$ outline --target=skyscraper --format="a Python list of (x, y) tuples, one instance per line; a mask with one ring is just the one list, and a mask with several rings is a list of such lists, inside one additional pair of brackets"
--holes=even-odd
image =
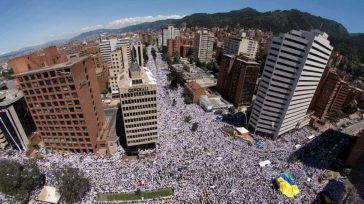
[(222, 95), (226, 99), (230, 102), (234, 104), (235, 107), (242, 106), (250, 106), (254, 92), (256, 83), (258, 77), (259, 71), (259, 64), (255, 62), (255, 60), (244, 56), (238, 57), (231, 55), (224, 55), (221, 60), (217, 84), (217, 89)]
[(129, 147), (149, 144), (153, 144), (157, 141), (158, 135), (157, 113), (156, 90), (156, 81), (150, 71), (144, 67), (139, 67), (137, 63), (133, 63), (130, 68), (119, 75), (120, 103), (121, 104), (122, 120), (119, 124), (123, 126), (124, 134), (127, 146)]
[(180, 36), (180, 32), (178, 28), (176, 28), (173, 26), (169, 26), (165, 28), (162, 28), (162, 46), (165, 47), (167, 46), (167, 41), (168, 39), (172, 39), (172, 40), (176, 38), (174, 37)]
[(250, 39), (246, 37), (246, 33), (242, 33), (241, 36), (231, 36), (227, 37), (224, 43), (224, 47), (223, 54), (236, 55), (243, 55), (253, 59), (255, 59), (256, 53), (258, 49), (258, 42)]
[(293, 30), (288, 33), (281, 34), (273, 39), (269, 49), (264, 69), (260, 82), (252, 112), (249, 121), (249, 128), (260, 134), (271, 136), (275, 138), (297, 127), (302, 127), (301, 123), (305, 117), (309, 106), (323, 72), (326, 66), (333, 48), (328, 40), (328, 34), (317, 30), (307, 31), (299, 31)]
[(214, 35), (205, 30), (204, 31), (200, 31), (195, 34), (194, 47), (194, 54), (193, 52), (194, 58), (195, 60), (199, 60), (201, 62), (210, 62), (212, 58), (213, 49), (214, 39)]
[(108, 138), (104, 133), (105, 115), (102, 107), (99, 88), (97, 82), (94, 65), (90, 57), (86, 56), (67, 60), (63, 57), (59, 55), (56, 47), (44, 49), (44, 53), (40, 55), (34, 54), (18, 57), (10, 61), (11, 66), (16, 74), (15, 75), (24, 94), (24, 97), (37, 127), (37, 131), (47, 147), (55, 151), (88, 152), (88, 153), (103, 152), (107, 151), (106, 143)]
[(116, 50), (111, 52), (111, 62), (109, 66), (109, 81), (111, 92), (113, 95), (119, 97), (118, 77), (119, 73), (121, 73), (129, 68), (129, 66), (132, 62), (131, 52), (130, 47), (129, 45), (121, 45), (123, 46), (119, 46)]

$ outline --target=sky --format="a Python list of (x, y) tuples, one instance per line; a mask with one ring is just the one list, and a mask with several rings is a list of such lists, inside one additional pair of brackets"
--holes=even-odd
[(261, 12), (275, 10), (281, 10), (296, 9), (334, 20), (344, 25), (350, 33), (364, 32), (364, 13), (362, 10), (364, 7), (364, 0), (0, 0), (0, 55), (10, 51), (17, 50), (24, 47), (37, 45), (54, 40), (70, 38), (80, 33), (101, 28), (118, 28), (143, 22), (147, 22), (169, 18), (180, 18), (187, 15), (199, 12), (209, 13), (230, 11), (247, 7), (251, 7)]

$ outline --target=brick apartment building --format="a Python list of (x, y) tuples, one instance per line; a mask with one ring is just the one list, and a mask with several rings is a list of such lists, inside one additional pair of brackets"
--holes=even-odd
[(175, 54), (181, 55), (181, 50), (182, 42), (181, 37), (177, 37), (174, 39), (168, 39), (167, 42), (167, 55), (172, 56)]
[(355, 97), (359, 90), (351, 86), (346, 82), (345, 82), (343, 78), (337, 74), (335, 68), (326, 68), (321, 79), (312, 101), (310, 105), (310, 110), (313, 110), (316, 116), (320, 117), (324, 117), (328, 113), (334, 111), (342, 110), (345, 105), (353, 101)]
[(107, 152), (107, 137), (104, 130), (105, 120), (105, 115), (102, 106), (99, 87), (97, 81), (94, 64), (91, 58), (87, 56), (81, 57), (76, 57), (68, 60), (59, 54), (56, 47), (50, 47), (43, 50), (42, 54), (35, 53), (15, 58), (8, 62), (14, 71), (20, 87), (24, 94), (24, 97), (37, 127), (37, 131), (47, 147), (55, 151), (85, 152), (86, 153)]
[(217, 86), (217, 91), (227, 100), (232, 103), (235, 107), (242, 106), (250, 106), (254, 92), (259, 72), (259, 68), (258, 63), (251, 59), (244, 57), (236, 57), (232, 55), (224, 55), (222, 58), (218, 77)]

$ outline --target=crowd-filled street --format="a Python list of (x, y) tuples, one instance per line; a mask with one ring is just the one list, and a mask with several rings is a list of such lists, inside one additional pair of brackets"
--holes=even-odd
[[(318, 178), (322, 175), (324, 169), (319, 169), (297, 162), (288, 164), (287, 159), (295, 149), (297, 143), (303, 144), (308, 142), (307, 136), (318, 133), (301, 129), (291, 134), (287, 134), (277, 141), (263, 139), (262, 149), (235, 138), (226, 136), (220, 129), (227, 124), (215, 120), (216, 114), (206, 112), (196, 104), (185, 105), (182, 95), (183, 87), (173, 90), (168, 87), (169, 83), (167, 79), (168, 67), (159, 54), (154, 62), (150, 51), (151, 47), (148, 47), (149, 60), (146, 66), (154, 73), (158, 86), (157, 95), (159, 114), (159, 140), (155, 152), (142, 152), (149, 155), (143, 159), (126, 161), (121, 157), (125, 154), (121, 148), (115, 155), (102, 157), (89, 154), (49, 154), (37, 162), (42, 171), (47, 174), (47, 184), (52, 185), (53, 181), (51, 174), (51, 169), (60, 169), (65, 165), (79, 168), (91, 179), (92, 187), (89, 193), (83, 198), (82, 203), (95, 203), (95, 197), (97, 193), (135, 191), (135, 180), (142, 179), (145, 183), (144, 189), (155, 189), (167, 187), (174, 189), (174, 195), (172, 200), (165, 202), (172, 203), (312, 203), (316, 198), (317, 193), (325, 187), (326, 183), (320, 183)], [(273, 188), (272, 179), (280, 175), (281, 171), (289, 171), (297, 177), (297, 182), (300, 192), (296, 198), (289, 199)], [(20, 160), (24, 158), (20, 155), (1, 152), (1, 158), (6, 158)], [(258, 163), (265, 160), (270, 160), (272, 164), (261, 168)], [(197, 132), (191, 131), (192, 124), (198, 122)], [(186, 116), (192, 116), (191, 121), (185, 122)], [(177, 101), (175, 106), (173, 100)]]

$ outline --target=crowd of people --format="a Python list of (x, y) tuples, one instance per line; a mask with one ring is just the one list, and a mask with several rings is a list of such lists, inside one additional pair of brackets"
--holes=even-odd
[[(295, 163), (288, 163), (287, 159), (295, 150), (295, 145), (308, 143), (307, 136), (320, 133), (302, 129), (286, 135), (277, 141), (261, 138), (263, 142), (262, 148), (250, 145), (236, 138), (227, 136), (221, 129), (226, 123), (215, 120), (216, 116), (213, 112), (206, 112), (196, 104), (185, 104), (182, 95), (184, 88), (170, 89), (167, 75), (169, 71), (168, 66), (161, 58), (159, 54), (154, 62), (148, 46), (149, 60), (146, 66), (152, 71), (157, 80), (157, 95), (159, 114), (159, 139), (155, 150), (145, 152), (146, 158), (135, 160), (123, 160), (124, 152), (121, 147), (116, 154), (109, 156), (97, 156), (89, 154), (51, 154), (45, 155), (44, 159), (37, 161), (38, 166), (47, 176), (46, 183), (54, 186), (53, 170), (61, 169), (66, 165), (81, 169), (91, 180), (91, 189), (83, 199), (81, 203), (96, 203), (95, 198), (98, 193), (127, 192), (136, 190), (136, 180), (142, 180), (144, 184), (143, 190), (152, 190), (169, 187), (173, 189), (174, 193), (173, 198), (167, 203), (311, 203), (316, 199), (316, 195), (325, 187), (325, 183), (320, 183), (319, 178), (324, 170), (305, 165), (299, 161)], [(271, 179), (279, 176), (282, 171), (288, 171), (296, 176), (300, 192), (296, 198), (288, 199), (276, 190)], [(1, 158), (6, 158), (22, 160), (22, 156), (15, 154), (0, 154)], [(272, 163), (264, 167), (260, 167), (258, 162), (268, 160)], [(197, 130), (192, 132), (191, 128), (193, 123), (198, 123)], [(191, 115), (191, 121), (184, 120)]]

